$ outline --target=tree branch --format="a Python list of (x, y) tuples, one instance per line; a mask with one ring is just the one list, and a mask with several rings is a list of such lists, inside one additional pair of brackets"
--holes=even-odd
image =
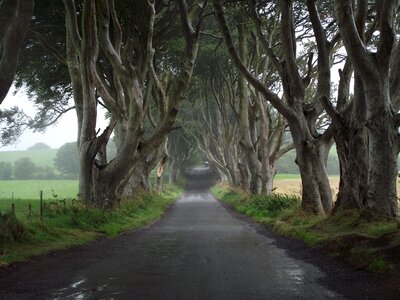
[[(0, 5), (0, 9), (5, 9), (5, 11), (0, 11), (1, 23), (1, 31), (5, 34), (0, 36), (0, 49), (1, 53), (0, 64), (0, 104), (2, 103), (8, 93), (13, 81), (17, 67), (19, 52), (25, 37), (26, 31), (31, 20), (33, 12), (34, 4), (34, 0), (18, 0), (17, 6), (13, 9), (9, 6), (7, 6), (8, 2), (3, 0)], [(15, 11), (13, 15), (4, 17), (3, 13), (11, 11)]]
[(214, 0), (213, 3), (215, 12), (219, 25), (221, 32), (222, 33), (230, 55), (236, 66), (240, 70), (251, 85), (256, 89), (282, 114), (287, 118), (293, 118), (294, 116), (290, 108), (284, 103), (280, 100), (279, 96), (274, 93), (265, 87), (257, 78), (253, 76), (244, 64), (239, 55), (234, 45), (232, 37), (224, 15), (223, 9), (222, 5), (221, 0)]
[(77, 16), (77, 14), (74, 0), (64, 0), (65, 9), (66, 13), (66, 25), (69, 30), (71, 39), (76, 51), (80, 52), (81, 50), (81, 37), (79, 31)]
[(49, 44), (44, 36), (40, 33), (34, 30), (29, 28), (28, 30), (35, 35), (42, 46), (42, 47), (48, 51), (56, 58), (58, 62), (64, 65), (67, 65), (66, 59), (56, 48)]
[(362, 73), (368, 76), (375, 76), (374, 65), (371, 58), (369, 53), (360, 35), (355, 23), (352, 2), (351, 0), (337, 0), (335, 8), (340, 32), (342, 38), (346, 48), (346, 50), (354, 65), (354, 67), (358, 73)]

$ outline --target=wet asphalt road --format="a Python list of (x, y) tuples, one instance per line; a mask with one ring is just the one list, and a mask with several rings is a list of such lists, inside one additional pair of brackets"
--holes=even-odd
[(275, 239), (258, 231), (257, 227), (244, 220), (238, 218), (228, 211), (206, 191), (187, 191), (171, 208), (162, 220), (144, 230), (127, 234), (112, 240), (105, 239), (79, 249), (39, 258), (0, 275), (0, 289), (7, 287), (8, 292), (0, 296), (7, 299), (260, 299), (390, 299), (385, 297), (379, 297), (379, 293), (368, 292), (369, 287), (368, 277), (364, 283), (357, 283), (356, 276), (369, 276), (348, 271), (331, 271), (327, 274), (320, 268), (291, 254), (286, 250), (278, 246)]

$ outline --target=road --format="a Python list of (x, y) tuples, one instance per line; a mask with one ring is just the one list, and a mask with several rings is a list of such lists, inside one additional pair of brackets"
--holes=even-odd
[(300, 243), (275, 237), (257, 225), (228, 211), (206, 191), (193, 190), (193, 185), (168, 211), (162, 220), (145, 229), (123, 235), (114, 239), (104, 239), (71, 251), (64, 251), (34, 259), (30, 262), (18, 265), (12, 269), (0, 271), (0, 297), (7, 299), (269, 299), (390, 299), (396, 295), (385, 295), (374, 277), (360, 271), (353, 271), (327, 259), (322, 258), (314, 251), (305, 249)]

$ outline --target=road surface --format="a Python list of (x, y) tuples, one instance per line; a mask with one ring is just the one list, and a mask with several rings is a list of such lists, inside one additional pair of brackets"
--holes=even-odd
[(14, 268), (0, 271), (0, 298), (9, 299), (206, 299), (380, 299), (395, 299), (395, 294), (384, 295), (381, 287), (375, 283), (375, 279), (363, 272), (346, 269), (329, 260), (323, 261), (312, 251), (306, 250), (301, 244), (288, 240), (277, 240), (258, 226), (228, 211), (205, 190), (196, 190), (196, 176), (194, 172), (186, 192), (168, 211), (162, 220), (143, 230), (126, 234), (115, 239), (103, 239), (86, 246), (37, 258), (28, 263), (19, 264)]

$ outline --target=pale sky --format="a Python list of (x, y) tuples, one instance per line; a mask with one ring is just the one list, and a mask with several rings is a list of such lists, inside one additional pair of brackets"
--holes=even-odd
[[(64, 115), (56, 124), (51, 126), (43, 133), (35, 133), (31, 130), (26, 130), (21, 136), (19, 140), (16, 144), (0, 147), (0, 151), (6, 151), (25, 150), (36, 143), (41, 142), (46, 144), (53, 148), (58, 148), (68, 142), (72, 142), (76, 141), (77, 131), (77, 120), (75, 111), (71, 110)], [(11, 89), (0, 107), (0, 109), (9, 108), (13, 106), (17, 106), (25, 112), (28, 116), (33, 116), (35, 111), (31, 102), (29, 102), (28, 96), (22, 92), (18, 92), (15, 96), (13, 93), (14, 89)], [(105, 113), (101, 112), (98, 114), (99, 119), (98, 123), (100, 128), (105, 128), (107, 123), (102, 117)]]

